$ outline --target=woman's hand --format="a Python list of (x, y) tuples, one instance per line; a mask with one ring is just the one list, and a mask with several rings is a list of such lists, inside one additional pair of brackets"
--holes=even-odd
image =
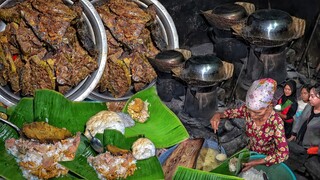
[(287, 117), (287, 115), (285, 115), (280, 112), (276, 112), (284, 121)]
[(265, 164), (266, 163), (264, 159), (256, 159), (258, 160), (253, 160), (246, 163), (241, 164), (243, 165), (243, 167), (242, 172), (246, 171), (253, 167), (261, 164)]
[(291, 136), (291, 137), (287, 139), (289, 143), (291, 141), (295, 141), (296, 140), (296, 136), (292, 135)]
[(219, 113), (215, 113), (211, 119), (210, 121), (212, 128), (214, 131), (215, 134), (217, 132), (221, 117), (221, 114)]

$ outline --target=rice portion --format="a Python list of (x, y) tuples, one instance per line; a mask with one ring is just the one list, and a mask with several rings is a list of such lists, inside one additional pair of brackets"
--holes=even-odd
[(155, 156), (156, 152), (156, 150), (155, 146), (152, 141), (146, 138), (140, 138), (134, 142), (132, 146), (132, 153), (135, 159), (140, 160), (146, 159), (151, 157)]
[(136, 165), (136, 161), (131, 153), (127, 153), (119, 156), (115, 156), (110, 153), (108, 151), (104, 153), (94, 157), (93, 156), (89, 156), (87, 160), (90, 165), (94, 168), (98, 175), (99, 179), (104, 180), (110, 180), (114, 179), (125, 178), (134, 174), (134, 172), (137, 168)]
[(64, 175), (68, 173), (68, 169), (58, 163), (58, 161), (70, 161), (74, 159), (76, 151), (80, 142), (80, 132), (74, 137), (63, 140), (57, 142), (53, 144), (41, 143), (37, 141), (30, 139), (13, 139), (13, 138), (6, 140), (5, 145), (8, 153), (12, 154), (19, 165), (24, 177), (27, 179), (47, 179)]
[(90, 140), (91, 140), (91, 136), (90, 133), (94, 136), (98, 133), (103, 133), (105, 129), (112, 129), (120, 131), (123, 135), (125, 132), (125, 126), (121, 118), (116, 112), (106, 110), (102, 110), (104, 111), (101, 111), (96, 114), (89, 119), (86, 124), (85, 136)]

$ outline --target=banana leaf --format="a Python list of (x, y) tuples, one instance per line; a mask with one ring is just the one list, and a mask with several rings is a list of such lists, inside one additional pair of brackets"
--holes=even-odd
[[(105, 103), (95, 102), (73, 102), (68, 100), (61, 94), (51, 90), (38, 90), (33, 98), (22, 98), (18, 104), (7, 109), (10, 121), (21, 128), (24, 123), (29, 123), (35, 121), (45, 121), (54, 126), (66, 128), (73, 133), (79, 132), (84, 132), (85, 128), (85, 124), (90, 117), (102, 110), (107, 110)], [(157, 148), (168, 147), (172, 146), (188, 138), (189, 135), (177, 116), (162, 103), (156, 93), (155, 86), (138, 93), (131, 98), (139, 97), (144, 100), (148, 100), (151, 105), (149, 106), (150, 117), (147, 123), (136, 123), (135, 127), (125, 129), (127, 140), (123, 141), (116, 140), (118, 135), (111, 137), (110, 135), (103, 135), (106, 139), (110, 136), (109, 143), (115, 144), (118, 142), (120, 148), (128, 148), (132, 146), (128, 143), (133, 143), (136, 137), (140, 137), (144, 136), (152, 140)], [(60, 178), (69, 179), (80, 177), (86, 179), (96, 179), (97, 177), (93, 170), (86, 161), (86, 157), (92, 154), (92, 150), (87, 139), (85, 138), (78, 150), (75, 160), (67, 162), (59, 162), (63, 165), (70, 169), (70, 174)], [(145, 160), (137, 161), (138, 168), (133, 176), (130, 176), (129, 179), (161, 179), (165, 178), (160, 164), (156, 156)], [(11, 172), (21, 172), (20, 170), (12, 171), (5, 171), (8, 169), (15, 168), (18, 166), (15, 161), (10, 160), (11, 155), (7, 154), (5, 150), (0, 152), (8, 156), (2, 156), (9, 162), (8, 166), (2, 168), (3, 172), (0, 176), (6, 177), (6, 179), (22, 179), (20, 178), (11, 178)], [(18, 134), (10, 127), (6, 125), (1, 125), (0, 140), (3, 141), (10, 137), (18, 138)]]
[[(164, 179), (164, 176), (161, 164), (160, 163), (157, 158), (155, 156), (144, 160), (137, 160), (137, 169), (132, 176), (127, 177), (127, 179), (137, 179), (141, 180), (146, 179), (144, 180), (155, 179)], [(126, 137), (120, 132), (116, 130), (107, 130), (109, 129), (105, 130), (103, 136), (103, 140), (101, 139), (105, 147), (109, 144), (116, 146), (120, 148), (130, 150), (134, 142), (138, 139), (144, 136), (142, 135), (138, 135), (130, 137)]]
[(15, 138), (18, 136), (14, 129), (11, 127), (5, 124), (1, 124), (0, 131), (0, 177), (7, 179), (17, 180), (22, 179), (24, 179), (22, 175), (22, 171), (21, 171), (19, 166), (12, 155), (8, 154), (5, 148), (5, 140), (9, 138)]
[(75, 174), (74, 178), (75, 177), (79, 177), (82, 179), (89, 179), (91, 180), (98, 179), (98, 177), (95, 171), (87, 162), (87, 157), (97, 155), (97, 153), (91, 148), (89, 140), (83, 135), (81, 135), (80, 143), (77, 150), (76, 155), (73, 161), (64, 161), (58, 162), (62, 165), (69, 169), (69, 173), (67, 174)]
[(243, 180), (243, 179), (238, 177), (221, 174), (208, 172), (194, 169), (179, 166), (176, 171), (173, 178), (175, 180), (186, 180), (184, 179), (193, 180), (232, 180)]
[(29, 123), (35, 121), (45, 121), (54, 126), (67, 129), (73, 133), (79, 132), (84, 132), (86, 123), (90, 117), (103, 110), (107, 109), (105, 103), (91, 102), (88, 101), (84, 102), (75, 102), (71, 101), (66, 98), (61, 94), (55, 91), (51, 90), (37, 90), (35, 94), (34, 98), (22, 98), (19, 102), (13, 109), (10, 115), (9, 120), (15, 124), (20, 128), (22, 127), (24, 123)]
[(103, 134), (96, 134), (96, 137), (101, 141), (105, 148), (108, 144), (116, 146), (119, 148), (129, 150), (131, 149), (133, 143), (138, 139), (142, 137), (144, 137), (144, 135), (139, 135), (131, 137), (125, 137), (121, 132), (116, 130), (106, 129)]
[(40, 90), (36, 92), (34, 100), (34, 115), (35, 121), (45, 121), (54, 126), (62, 128), (64, 127), (68, 129), (70, 132), (75, 133), (79, 131), (84, 132), (86, 123), (90, 117), (103, 110), (106, 110), (107, 108), (105, 103), (100, 103), (87, 101), (79, 102), (73, 102), (67, 99), (61, 94), (55, 91), (47, 90)]
[(84, 155), (79, 155), (78, 157), (77, 155), (73, 161), (70, 161), (58, 162), (62, 165), (69, 169), (69, 171), (70, 171), (78, 176), (80, 176), (82, 180), (83, 179), (94, 180), (99, 180), (99, 179), (94, 169), (89, 165), (87, 161), (87, 157), (83, 156)]
[(34, 113), (33, 102), (33, 98), (22, 98), (16, 106), (9, 107), (8, 110), (9, 120), (21, 129), (24, 123), (30, 123), (34, 121)]
[(1, 106), (0, 107), (0, 112), (7, 114), (7, 109), (5, 107)]
[[(143, 160), (137, 160), (137, 169), (132, 176), (127, 177), (127, 179), (147, 179), (145, 180), (154, 179), (164, 179), (164, 175), (160, 163), (156, 156)], [(92, 148), (88, 148), (80, 153), (78, 148), (76, 157), (73, 161), (63, 162), (59, 163), (63, 165), (69, 169), (72, 173), (76, 174), (82, 178), (85, 179), (93, 180), (98, 178), (94, 170), (87, 162), (87, 156), (95, 154), (86, 153), (87, 149), (89, 152)], [(103, 134), (97, 134), (95, 137), (99, 138), (105, 147), (107, 144), (111, 144), (121, 148), (130, 150), (132, 145), (134, 141), (142, 136), (130, 137), (126, 138), (120, 131), (114, 130), (105, 130)], [(86, 143), (85, 139), (82, 143), (82, 144)]]
[(126, 129), (125, 134), (128, 137), (138, 135), (142, 133), (154, 143), (157, 148), (165, 148), (170, 147), (179, 143), (189, 138), (189, 134), (179, 119), (161, 100), (157, 94), (155, 86), (152, 86), (133, 95), (127, 102), (123, 110), (123, 112), (127, 113), (128, 104), (135, 98), (140, 98), (144, 101), (147, 101), (149, 104), (149, 112), (150, 116), (146, 122), (142, 123), (136, 122), (135, 126)]
[(18, 138), (19, 136), (17, 132), (10, 126), (6, 124), (2, 123), (0, 123), (0, 141), (3, 142), (7, 139), (12, 138)]
[(71, 174), (72, 173), (69, 173), (65, 175), (57, 178), (52, 178), (49, 180), (58, 180), (56, 179), (63, 180), (78, 180), (81, 178), (79, 176)]
[[(249, 161), (250, 156), (250, 152), (249, 150), (245, 148), (238, 152), (233, 155), (227, 159), (217, 167), (211, 171), (209, 172), (234, 176), (238, 175), (240, 172), (242, 167), (242, 163), (245, 163)], [(236, 172), (230, 172), (229, 169), (229, 162), (231, 158), (236, 157), (237, 157), (239, 160), (236, 166)]]

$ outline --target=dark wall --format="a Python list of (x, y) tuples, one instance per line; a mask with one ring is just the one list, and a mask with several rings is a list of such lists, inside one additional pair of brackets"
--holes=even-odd
[[(212, 9), (216, 6), (225, 3), (232, 2), (236, 2), (231, 0), (159, 0), (167, 10), (172, 17), (177, 29), (180, 43), (180, 47), (189, 47), (197, 44), (201, 44), (206, 42), (210, 42), (207, 33), (208, 25), (203, 17), (200, 12)], [(318, 14), (320, 9), (320, 0), (269, 0), (271, 8), (284, 10), (292, 15), (306, 20), (306, 30), (305, 37), (309, 36), (314, 25)], [(249, 2), (255, 4), (256, 9), (263, 9), (268, 8), (268, 0), (248, 0), (245, 2)], [(303, 38), (299, 41), (307, 42)]]

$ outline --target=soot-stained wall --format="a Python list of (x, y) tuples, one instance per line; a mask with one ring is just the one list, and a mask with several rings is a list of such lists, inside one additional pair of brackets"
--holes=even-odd
[[(211, 42), (208, 33), (209, 26), (201, 13), (203, 11), (209, 10), (220, 4), (237, 2), (233, 0), (159, 0), (167, 10), (171, 16), (177, 29), (181, 49), (182, 48), (188, 48), (205, 43)], [(256, 9), (265, 9), (269, 7), (282, 10), (287, 12), (293, 16), (306, 20), (306, 27), (304, 37), (294, 41), (293, 46), (297, 51), (296, 58), (296, 62), (300, 62), (299, 58), (302, 57), (303, 51), (305, 50), (313, 28), (316, 26), (316, 32), (313, 38), (307, 54), (308, 61), (313, 68), (319, 67), (320, 57), (319, 49), (320, 47), (320, 24), (316, 25), (316, 20), (320, 10), (320, 1), (318, 0), (268, 0), (248, 0), (242, 2), (249, 2), (254, 4)]]
[[(159, 0), (167, 10), (171, 16), (176, 26), (180, 40), (180, 46), (190, 46), (196, 44), (200, 44), (209, 40), (207, 36), (207, 31), (208, 25), (205, 20), (200, 11), (204, 11), (212, 9), (216, 6), (222, 4), (232, 2), (236, 2), (231, 0)], [(306, 20), (306, 37), (314, 25), (315, 21), (320, 9), (320, 1), (316, 0), (280, 0), (282, 1), (274, 0), (269, 0), (269, 4), (267, 0), (249, 0), (248, 2), (253, 3), (257, 9), (263, 9), (268, 8), (270, 3), (271, 8), (283, 10), (294, 16), (301, 18)]]

